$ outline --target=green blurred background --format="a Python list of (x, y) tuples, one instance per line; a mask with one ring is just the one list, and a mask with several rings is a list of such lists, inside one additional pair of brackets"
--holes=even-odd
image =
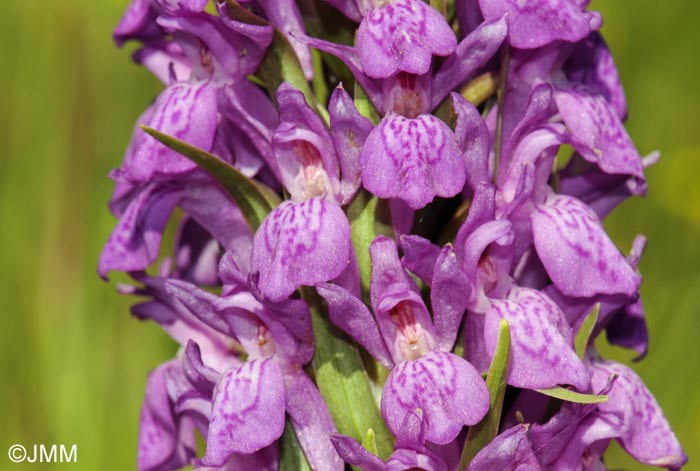
[[(59, 2), (0, 1), (0, 316), (0, 469), (134, 470), (139, 409), (148, 370), (173, 355), (175, 347), (153, 324), (141, 323), (128, 316), (129, 300), (117, 295), (112, 284), (103, 283), (96, 275), (97, 256), (114, 223), (106, 208), (112, 187), (106, 173), (120, 162), (136, 118), (162, 88), (146, 71), (131, 64), (129, 51), (115, 49), (109, 34), (126, 6), (127, 0), (66, 0)], [(659, 401), (692, 460), (686, 469), (700, 469), (700, 336), (697, 329), (700, 300), (700, 84), (700, 29), (697, 25), (700, 6), (695, 0), (657, 1), (596, 0), (591, 7), (604, 12), (604, 33), (615, 56), (627, 92), (630, 114), (628, 128), (642, 155), (656, 149), (662, 150), (662, 162), (648, 171), (650, 197), (627, 202), (605, 223), (621, 250), (627, 253), (635, 233), (646, 233), (650, 242), (641, 266), (645, 279), (642, 289), (651, 333), (650, 356), (635, 367)], [(11, 464), (5, 452), (13, 444), (78, 444), (78, 464)], [(609, 456), (610, 469), (646, 470), (614, 447)], [(605, 354), (628, 361), (631, 353), (602, 347)]]

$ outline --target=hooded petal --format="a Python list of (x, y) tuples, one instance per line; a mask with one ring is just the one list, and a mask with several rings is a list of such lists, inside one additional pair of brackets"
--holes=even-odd
[(455, 133), (459, 141), (459, 147), (464, 153), (467, 166), (467, 180), (474, 193), (481, 184), (490, 182), (489, 169), (490, 135), (487, 127), (477, 108), (460, 95), (453, 93), (452, 98), (453, 107), (457, 116)]
[(416, 354), (422, 354), (436, 347), (435, 334), (433, 323), (417, 288), (400, 263), (395, 242), (387, 237), (382, 236), (375, 238), (370, 247), (372, 265), (372, 273), (370, 287), (370, 299), (377, 323), (385, 343), (389, 349), (395, 362)]
[(431, 304), (433, 308), (433, 318), (438, 344), (442, 351), (451, 351), (457, 337), (464, 313), (470, 297), (471, 287), (451, 246), (447, 245), (442, 250), (435, 265), (432, 288), (430, 294)]
[(262, 295), (274, 301), (283, 300), (301, 285), (313, 285), (330, 280), (340, 275), (349, 262), (350, 252), (350, 226), (347, 218), (339, 206), (320, 198), (312, 198), (299, 203), (285, 202), (274, 209), (265, 219), (255, 235), (253, 242), (253, 252), (251, 260), (251, 270), (260, 274), (258, 287)]
[(183, 371), (189, 382), (199, 391), (208, 396), (212, 395), (215, 386), (220, 376), (217, 371), (205, 365), (202, 360), (200, 349), (195, 341), (189, 340), (186, 347), (183, 359)]
[(573, 342), (572, 333), (561, 310), (547, 297), (538, 291), (527, 288), (516, 288), (511, 294), (508, 300), (494, 300), (490, 311), (486, 314), (485, 343), (489, 352), (495, 351), (498, 334), (498, 327), (501, 319), (507, 320), (511, 329), (512, 348), (511, 363), (508, 381), (510, 385), (529, 389), (554, 387), (559, 384), (572, 384), (580, 391), (586, 391), (589, 384), (589, 377), (583, 364), (572, 347)]
[(557, 40), (575, 42), (584, 38), (593, 30), (598, 29), (601, 25), (601, 19), (599, 13), (582, 11), (582, 5), (574, 0), (478, 0), (485, 19), (489, 20), (501, 17), (507, 13), (509, 40), (511, 45), (520, 49), (534, 49), (548, 44)]
[(154, 0), (158, 5), (170, 14), (177, 14), (198, 13), (203, 11), (207, 3), (207, 0)]
[(240, 367), (229, 370), (220, 381), (215, 392), (206, 454), (202, 461), (207, 465), (219, 466), (224, 464), (232, 453), (252, 453), (272, 443), (281, 436), (284, 427), (285, 413), (285, 395), (283, 375), (272, 358), (264, 360), (250, 360)]
[(265, 12), (267, 18), (280, 32), (284, 34), (295, 52), (299, 61), (301, 67), (307, 80), (311, 80), (314, 75), (314, 71), (310, 48), (293, 33), (304, 31), (304, 25), (297, 1), (291, 0), (273, 0), (271, 1), (264, 1), (259, 4)]
[(232, 454), (228, 461), (222, 466), (206, 466), (201, 464), (193, 469), (196, 471), (278, 471), (280, 462), (279, 453), (279, 448), (277, 442), (254, 453), (246, 454)]
[(433, 351), (418, 360), (408, 360), (398, 363), (391, 372), (383, 391), (381, 405), (382, 414), (390, 429), (397, 437), (402, 434), (402, 426), (407, 415), (417, 408), (421, 409), (426, 423), (425, 439), (436, 444), (446, 444), (455, 439), (464, 425), (473, 425), (483, 418), (489, 408), (489, 393), (483, 380), (477, 371), (463, 359), (450, 353)]
[(246, 260), (250, 253), (252, 245), (252, 232), (241, 210), (219, 186), (210, 182), (203, 184), (188, 184), (179, 203), (180, 208), (196, 220), (227, 250), (233, 251), (237, 254), (238, 260)]
[(121, 47), (127, 39), (137, 39), (144, 42), (151, 41), (159, 38), (164, 35), (163, 30), (156, 24), (155, 20), (159, 14), (158, 10), (150, 0), (132, 0), (119, 22), (113, 33), (113, 38), (117, 45)]
[(276, 94), (280, 115), (280, 123), (273, 136), (273, 146), (282, 178), (282, 182), (295, 200), (299, 201), (310, 197), (328, 194), (334, 198), (339, 191), (339, 168), (337, 155), (328, 129), (319, 116), (308, 105), (302, 93), (286, 82), (281, 85)]
[(607, 339), (611, 344), (635, 350), (639, 356), (634, 360), (640, 360), (646, 355), (648, 348), (648, 332), (644, 312), (644, 308), (640, 297), (634, 302), (624, 307), (617, 312), (613, 314), (606, 328)]
[(445, 18), (437, 11), (419, 0), (397, 0), (370, 10), (361, 23), (357, 35), (356, 45), (364, 71), (369, 77), (385, 78), (402, 71), (421, 76), (430, 70), (432, 55), (445, 56), (451, 54), (457, 45), (456, 38)]
[(278, 116), (277, 111), (271, 100), (262, 90), (246, 80), (241, 80), (224, 86), (222, 96), (219, 103), (221, 113), (234, 124), (244, 134), (248, 137), (250, 141), (277, 179), (281, 180), (278, 167), (271, 144), (273, 133), (278, 124)]
[(531, 216), (534, 241), (537, 252), (548, 274), (559, 289), (566, 295), (580, 297), (588, 297), (598, 294), (623, 294), (633, 297), (639, 288), (641, 278), (630, 265), (608, 237), (599, 219), (591, 209), (576, 199), (568, 196), (552, 194), (543, 205), (538, 205)]
[(332, 137), (337, 153), (342, 174), (341, 187), (341, 205), (349, 202), (361, 184), (361, 174), (360, 153), (367, 138), (374, 126), (371, 121), (360, 114), (357, 110), (351, 98), (340, 85), (334, 92), (329, 102), (330, 128)]
[(399, 243), (403, 253), (401, 260), (402, 265), (413, 273), (429, 286), (431, 286), (433, 278), (435, 265), (441, 252), (440, 247), (432, 244), (429, 240), (417, 235), (401, 235)]
[(179, 226), (175, 244), (175, 253), (176, 273), (175, 277), (201, 285), (214, 285), (218, 283), (218, 261), (220, 248), (217, 242), (200, 224), (190, 217), (184, 217)]
[[(233, 78), (244, 80), (245, 75), (255, 72), (263, 57), (272, 35), (271, 29), (247, 25), (230, 20), (224, 21), (227, 15), (222, 17), (206, 14), (188, 14), (172, 16), (163, 15), (158, 18), (158, 24), (172, 32), (174, 36), (192, 62), (193, 66), (193, 78), (213, 78), (218, 81), (229, 81)], [(238, 52), (243, 50), (247, 52), (243, 54)]]
[(446, 197), (454, 196), (462, 190), (466, 178), (465, 161), (457, 145), (457, 140), (451, 129), (442, 121), (431, 115), (422, 115), (414, 119), (392, 114), (387, 117), (369, 134), (361, 155), (363, 185), (372, 193), (381, 198), (398, 198), (404, 201), (413, 209), (420, 209), (432, 201), (435, 196)]

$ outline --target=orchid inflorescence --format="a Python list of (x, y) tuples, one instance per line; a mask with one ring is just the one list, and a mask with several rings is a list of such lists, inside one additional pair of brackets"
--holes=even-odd
[[(196, 470), (431, 470), (602, 470), (605, 450), (613, 438), (639, 462), (677, 470), (688, 460), (653, 396), (630, 367), (600, 358), (593, 343), (604, 331), (609, 343), (634, 350), (640, 359), (648, 352), (638, 266), (646, 240), (639, 235), (625, 258), (606, 234), (600, 220), (627, 197), (646, 193), (644, 171), (659, 155), (640, 156), (623, 126), (627, 107), (613, 59), (599, 32), (601, 15), (587, 10), (587, 0), (353, 0), (133, 0), (113, 34), (118, 45), (133, 39), (142, 44), (133, 57), (167, 86), (139, 119), (123, 162), (111, 175), (117, 185), (109, 207), (119, 220), (99, 259), (99, 273), (127, 272), (134, 283), (119, 285), (120, 292), (143, 297), (131, 310), (136, 317), (156, 321), (180, 346), (176, 356), (150, 373), (140, 419), (138, 470), (163, 471), (193, 465)], [(174, 250), (162, 255), (161, 244), (166, 227), (176, 227)]]

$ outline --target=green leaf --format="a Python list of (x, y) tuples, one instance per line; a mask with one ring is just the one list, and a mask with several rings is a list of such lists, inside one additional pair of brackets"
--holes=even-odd
[(559, 386), (551, 388), (539, 389), (534, 389), (540, 393), (555, 398), (570, 402), (585, 404), (596, 404), (605, 402), (609, 399), (607, 395), (594, 395), (575, 392)]
[(583, 359), (585, 355), (586, 349), (590, 339), (590, 337), (597, 322), (599, 315), (600, 307), (600, 303), (596, 303), (591, 312), (587, 315), (576, 336), (575, 341), (575, 349), (580, 359)]
[(173, 137), (167, 135), (147, 126), (141, 125), (142, 130), (153, 137), (161, 143), (191, 160), (223, 186), (226, 191), (230, 194), (238, 205), (252, 230), (256, 230), (273, 207), (280, 203), (279, 197), (270, 189), (259, 183), (248, 178), (232, 166), (216, 156)]
[(297, 438), (288, 420), (286, 420), (284, 430), (280, 442), (280, 471), (311, 471), (310, 467), (303, 451), (300, 446)]
[(393, 438), (381, 416), (377, 405), (373, 397), (371, 387), (359, 353), (353, 342), (341, 331), (331, 324), (323, 313), (319, 298), (312, 288), (304, 287), (301, 290), (303, 299), (307, 302), (311, 310), (313, 331), (315, 336), (315, 351), (312, 364), (316, 382), (337, 428), (340, 433), (351, 437), (361, 443), (366, 442), (368, 430), (372, 429), (375, 440), (377, 455), (386, 460), (393, 451)]
[(354, 103), (359, 113), (369, 119), (373, 124), (377, 125), (380, 121), (380, 117), (376, 109), (362, 87), (355, 81), (354, 94)]
[(390, 211), (386, 200), (380, 200), (362, 188), (355, 196), (348, 207), (347, 212), (351, 227), (351, 235), (359, 267), (363, 294), (367, 302), (371, 275), (371, 261), (368, 247), (377, 235), (393, 236), (393, 229), (391, 223)]
[(465, 442), (460, 461), (459, 470), (464, 471), (477, 453), (497, 435), (502, 411), (502, 407), (507, 384), (507, 379), (509, 370), (511, 346), (510, 329), (507, 320), (501, 320), (497, 343), (493, 358), (487, 374), (486, 382), (490, 395), (490, 405), (489, 410), (483, 420), (470, 428)]

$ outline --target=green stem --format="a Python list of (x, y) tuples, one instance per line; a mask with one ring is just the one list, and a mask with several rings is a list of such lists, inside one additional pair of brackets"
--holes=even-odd
[(330, 413), (339, 432), (355, 439), (362, 443), (366, 439), (369, 429), (373, 430), (377, 451), (382, 459), (387, 459), (393, 450), (393, 438), (381, 416), (373, 396), (368, 376), (363, 366), (359, 352), (352, 341), (342, 332), (330, 323), (324, 313), (319, 297), (313, 288), (305, 287), (301, 290), (303, 299), (308, 303), (311, 311), (313, 329), (316, 343), (312, 365), (317, 385), (328, 407)]

